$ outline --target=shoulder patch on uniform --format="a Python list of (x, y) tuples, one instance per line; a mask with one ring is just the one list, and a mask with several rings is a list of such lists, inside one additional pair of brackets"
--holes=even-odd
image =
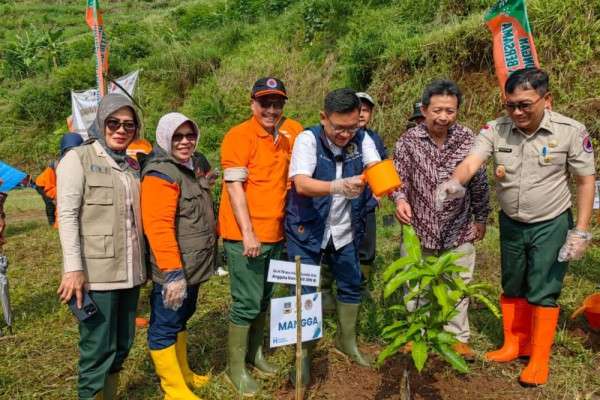
[(586, 133), (586, 134), (584, 137), (582, 142), (583, 146), (583, 150), (588, 153), (592, 153), (593, 151), (593, 145), (590, 137), (589, 134)]
[(480, 133), (483, 133), (487, 131), (491, 130), (491, 126), (490, 124), (486, 124), (480, 129)]

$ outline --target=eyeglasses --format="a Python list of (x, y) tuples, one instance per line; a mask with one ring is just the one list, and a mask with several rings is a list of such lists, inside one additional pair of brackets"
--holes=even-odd
[(350, 136), (354, 136), (358, 131), (360, 128), (359, 126), (347, 127), (341, 127), (335, 124), (328, 119), (331, 126), (334, 134), (336, 135), (340, 135), (344, 133), (345, 132), (349, 134)]
[(541, 97), (536, 100), (537, 101), (531, 102), (521, 102), (517, 103), (507, 102), (504, 105), (508, 112), (513, 112), (517, 110), (521, 110), (523, 112), (531, 112), (534, 105), (544, 98), (545, 97)]
[(274, 109), (279, 110), (283, 109), (285, 104), (285, 100), (275, 100), (263, 99), (257, 98), (256, 101), (260, 106), (261, 108), (268, 109), (272, 106)]
[(172, 142), (180, 142), (185, 138), (190, 142), (196, 141), (198, 137), (198, 135), (196, 132), (182, 133), (177, 132), (173, 134), (172, 138)]
[(124, 131), (129, 134), (135, 133), (137, 129), (137, 126), (135, 122), (131, 121), (122, 121), (115, 119), (108, 119), (105, 124), (108, 129), (113, 132), (115, 132), (118, 130), (122, 127), (123, 127)]

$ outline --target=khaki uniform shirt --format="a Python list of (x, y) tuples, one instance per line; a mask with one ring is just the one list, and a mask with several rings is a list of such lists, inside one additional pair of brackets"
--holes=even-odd
[(494, 170), (498, 200), (502, 209), (508, 217), (526, 223), (533, 223), (552, 219), (571, 207), (571, 196), (568, 185), (568, 173), (579, 176), (589, 176), (595, 174), (594, 160), (592, 142), (583, 124), (547, 109), (537, 131), (531, 135), (527, 135), (517, 128), (509, 117), (501, 117), (483, 127), (477, 138), (471, 153), (487, 160), (490, 156), (494, 156)]

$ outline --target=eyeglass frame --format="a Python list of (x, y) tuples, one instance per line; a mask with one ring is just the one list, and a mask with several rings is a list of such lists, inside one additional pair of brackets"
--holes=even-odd
[(523, 112), (530, 112), (532, 111), (532, 107), (540, 101), (546, 98), (546, 95), (542, 96), (541, 96), (536, 100), (530, 103), (528, 103), (522, 104), (525, 102), (512, 103), (506, 102), (503, 104), (506, 110), (511, 113), (515, 112), (516, 110), (520, 110)]
[(199, 136), (200, 135), (196, 132), (191, 132), (184, 134), (175, 132), (172, 136), (171, 139), (172, 142), (181, 142), (184, 138), (188, 140), (188, 142), (194, 142), (198, 140)]
[[(105, 128), (106, 128), (111, 132), (116, 132), (122, 127), (125, 132), (129, 134), (134, 134), (137, 132), (138, 126), (135, 122), (136, 121), (122, 121), (116, 118), (112, 117), (106, 120), (105, 124)], [(110, 123), (113, 122), (117, 125), (114, 129), (110, 127), (109, 126), (109, 122)], [(133, 130), (129, 130), (125, 125), (130, 123), (132, 127), (133, 125)]]
[(361, 128), (357, 124), (355, 128), (341, 128), (332, 122), (330, 118), (326, 114), (326, 117), (329, 123), (330, 124), (334, 135), (340, 135), (345, 132), (347, 132), (350, 136), (354, 136)]

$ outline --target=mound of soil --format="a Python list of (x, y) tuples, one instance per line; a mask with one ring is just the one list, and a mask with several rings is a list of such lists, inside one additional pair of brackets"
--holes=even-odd
[[(350, 362), (328, 349), (323, 348), (315, 354), (312, 370), (312, 384), (305, 395), (305, 399), (376, 400), (406, 400), (401, 394), (410, 391), (410, 400), (511, 400), (518, 399), (525, 400), (538, 398), (538, 390), (523, 388), (515, 380), (505, 376), (499, 376), (483, 369), (474, 369), (469, 375), (462, 375), (455, 372), (446, 364), (434, 356), (429, 360), (425, 370), (420, 374), (414, 369), (410, 355), (398, 355), (388, 360), (380, 370), (368, 370)], [(290, 400), (294, 399), (294, 388), (287, 382), (285, 387), (280, 388), (274, 397), (278, 399)], [(364, 352), (374, 355), (378, 352), (377, 346), (361, 347)], [(408, 370), (408, 391), (402, 379), (406, 370)]]

